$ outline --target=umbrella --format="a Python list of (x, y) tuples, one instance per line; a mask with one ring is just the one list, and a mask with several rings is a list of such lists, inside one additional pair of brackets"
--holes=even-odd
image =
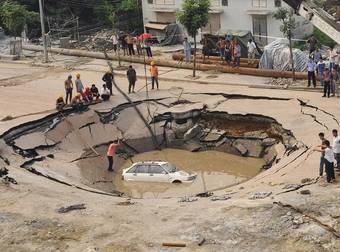
[(144, 40), (152, 38), (152, 34), (148, 33), (144, 33), (142, 34), (138, 37), (140, 40)]

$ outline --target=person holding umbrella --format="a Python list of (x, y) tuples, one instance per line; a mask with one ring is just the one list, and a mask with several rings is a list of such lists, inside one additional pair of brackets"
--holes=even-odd
[(144, 42), (144, 47), (146, 51), (147, 55), (148, 58), (152, 58), (151, 43), (150, 39), (152, 38), (152, 35), (148, 33), (144, 33), (139, 36), (139, 39)]

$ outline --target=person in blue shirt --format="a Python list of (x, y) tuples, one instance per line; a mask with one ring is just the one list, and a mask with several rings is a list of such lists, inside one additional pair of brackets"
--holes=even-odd
[(312, 80), (314, 88), (316, 87), (316, 75), (315, 77), (316, 64), (312, 58), (310, 58), (308, 64), (307, 63), (308, 79), (308, 87), (310, 87), (311, 83)]
[(321, 56), (319, 63), (318, 61), (317, 65), (317, 69), (316, 69), (320, 79), (321, 86), (325, 85), (324, 84), (324, 73), (326, 66), (325, 62), (323, 60)]

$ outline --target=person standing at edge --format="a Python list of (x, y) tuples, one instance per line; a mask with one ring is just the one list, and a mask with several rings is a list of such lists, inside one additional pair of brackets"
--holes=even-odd
[(129, 95), (131, 92), (135, 93), (134, 88), (135, 88), (135, 84), (137, 80), (137, 77), (135, 69), (130, 65), (127, 71), (127, 76), (129, 84), (129, 90), (128, 88)]
[(118, 139), (110, 144), (107, 151), (107, 156), (109, 164), (108, 169), (108, 171), (113, 172), (113, 166), (115, 162), (114, 161), (116, 160), (114, 160), (116, 156), (116, 151), (117, 149), (120, 145), (120, 140)]
[(157, 89), (157, 90), (159, 89), (158, 74), (158, 69), (154, 61), (152, 61), (151, 64), (150, 71), (152, 83), (152, 89), (154, 89), (154, 85), (156, 81)]
[(240, 66), (241, 50), (241, 47), (237, 40), (235, 39), (234, 57), (234, 64), (238, 69)]
[(73, 84), (72, 79), (72, 75), (69, 75), (67, 81), (66, 79), (64, 84), (65, 86), (66, 96), (66, 100), (65, 101), (67, 105), (68, 102), (68, 98), (71, 104), (72, 98)]
[(309, 58), (309, 61), (307, 65), (308, 77), (308, 87), (312, 86), (311, 85), (311, 80), (313, 83), (314, 89), (316, 86), (316, 75), (315, 77), (316, 64), (312, 58)]
[[(320, 177), (324, 175), (323, 174), (325, 163), (325, 154), (326, 153), (322, 152), (321, 155), (320, 159), (319, 174)], [(325, 144), (324, 143), (326, 140), (323, 132), (321, 132), (320, 134), (319, 132), (319, 137), (321, 141), (321, 145), (318, 146), (323, 152), (324, 151), (325, 148), (324, 147)]]
[(84, 87), (81, 80), (80, 81), (80, 76), (79, 72), (76, 76), (76, 78), (77, 78), (75, 82), (77, 93), (80, 93), (82, 96), (84, 92)]
[(338, 171), (340, 171), (340, 136), (338, 135), (338, 131), (335, 129), (332, 130), (333, 138), (333, 144), (332, 148), (334, 153), (334, 157), (336, 161), (337, 165), (336, 166)]
[(324, 62), (322, 57), (321, 57), (319, 62), (317, 64), (317, 69), (316, 69), (320, 79), (320, 83), (322, 87), (324, 84), (324, 72), (326, 67), (325, 62)]
[(191, 59), (191, 45), (187, 38), (184, 38), (183, 45), (184, 51), (185, 61), (186, 63), (190, 63)]
[(254, 41), (251, 40), (253, 39), (249, 39), (248, 44), (247, 42), (248, 54), (248, 64), (254, 64), (256, 49), (256, 45)]
[(106, 84), (106, 87), (110, 90), (110, 94), (111, 96), (113, 95), (112, 88), (112, 84), (114, 79), (113, 72), (110, 70), (108, 70), (104, 75), (102, 79)]
[(219, 38), (219, 40), (216, 45), (218, 47), (220, 56), (222, 61), (224, 60), (225, 50), (225, 40), (223, 38)]
[(321, 97), (326, 97), (326, 94), (328, 98), (330, 97), (331, 83), (331, 74), (328, 68), (325, 68), (324, 74), (323, 74), (324, 90), (324, 95)]
[(332, 183), (335, 181), (334, 166), (334, 156), (333, 151), (328, 140), (325, 140), (322, 149), (314, 149), (317, 151), (324, 153), (325, 168), (326, 174), (326, 178), (328, 183)]

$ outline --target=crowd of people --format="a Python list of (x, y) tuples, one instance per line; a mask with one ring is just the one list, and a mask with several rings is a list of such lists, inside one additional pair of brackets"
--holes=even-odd
[(136, 56), (134, 55), (142, 56), (143, 54), (143, 50), (145, 50), (146, 55), (148, 58), (152, 58), (153, 56), (151, 48), (152, 43), (151, 42), (151, 38), (145, 37), (143, 37), (143, 34), (139, 36), (134, 36), (130, 34), (120, 34), (122, 35), (113, 34), (111, 38), (113, 45), (113, 49), (116, 54), (118, 53), (118, 50), (122, 50), (124, 56)]
[(316, 38), (312, 36), (307, 42), (309, 53), (309, 61), (307, 65), (308, 79), (308, 87), (311, 87), (312, 84), (314, 88), (317, 86), (317, 77), (319, 77), (320, 83), (324, 90), (323, 97), (335, 96), (339, 97), (339, 91), (338, 86), (340, 78), (340, 70), (339, 66), (340, 60), (340, 54), (335, 47), (330, 47), (327, 56), (323, 56), (319, 48), (320, 47), (319, 43)]
[(335, 182), (335, 173), (334, 168), (336, 163), (336, 165), (337, 171), (340, 172), (340, 137), (337, 130), (333, 128), (332, 133), (333, 140), (332, 142), (332, 146), (330, 141), (325, 138), (325, 134), (323, 132), (319, 133), (319, 137), (321, 141), (321, 144), (314, 150), (321, 152), (319, 171), (319, 176), (322, 177), (325, 170), (326, 176), (326, 182), (331, 183)]
[[(242, 48), (240, 44), (237, 39), (238, 38), (234, 38), (227, 36), (224, 38), (220, 37), (217, 43), (216, 43), (221, 61), (225, 61), (229, 65), (236, 67), (240, 67), (240, 61), (242, 53)], [(250, 38), (247, 44), (248, 60), (248, 64), (254, 63), (256, 53), (257, 49), (256, 43)], [(204, 36), (202, 42), (202, 47), (203, 61), (211, 55), (211, 45), (209, 44), (209, 40), (207, 36)]]
[[(114, 73), (111, 69), (104, 74), (102, 78), (103, 83), (100, 93), (95, 83), (90, 86), (92, 87), (87, 86), (85, 87), (81, 79), (81, 75), (76, 73), (76, 79), (73, 84), (73, 76), (71, 75), (68, 76), (64, 83), (65, 97), (62, 95), (59, 96), (56, 101), (56, 109), (59, 111), (63, 110), (66, 106), (76, 107), (81, 107), (86, 104), (97, 103), (104, 101), (109, 101), (111, 96), (113, 95), (113, 85), (115, 82), (114, 77)], [(137, 74), (135, 69), (130, 65), (127, 70), (126, 74), (128, 82), (128, 94), (135, 93), (135, 87), (137, 80)], [(159, 85), (158, 74), (159, 76), (158, 68), (155, 62), (151, 61), (149, 71), (150, 75), (152, 90), (156, 88), (159, 89)], [(73, 91), (74, 87), (76, 92), (75, 96), (73, 96)]]

